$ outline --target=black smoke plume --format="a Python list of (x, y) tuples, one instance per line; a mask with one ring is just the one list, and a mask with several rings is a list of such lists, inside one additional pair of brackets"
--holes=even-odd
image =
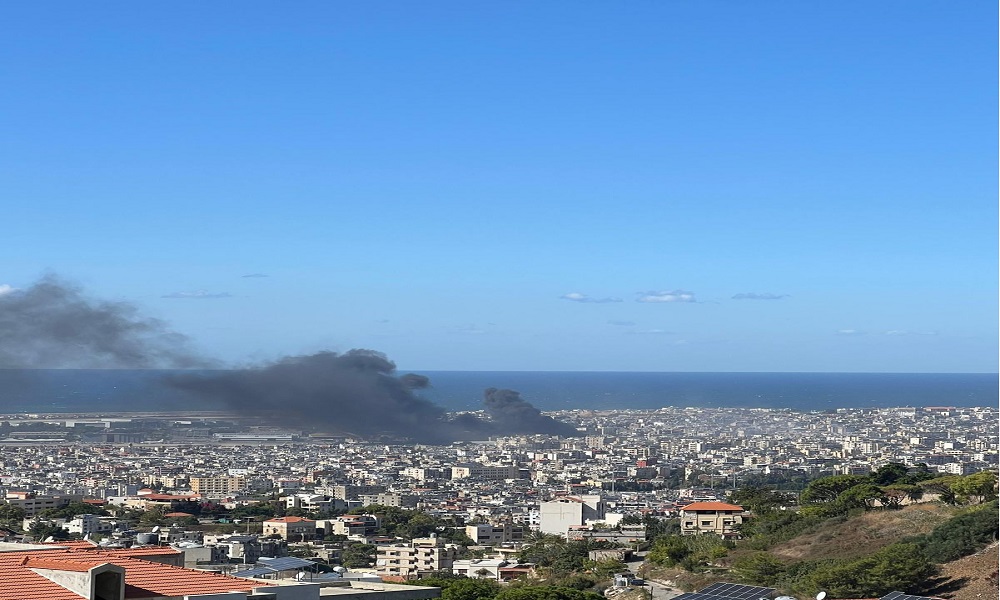
[(289, 357), (263, 367), (205, 373), (175, 375), (169, 379), (175, 387), (195, 393), (214, 402), (220, 401), (237, 413), (266, 418), (274, 423), (316, 429), (326, 429), (366, 437), (383, 434), (429, 442), (455, 440), (456, 435), (449, 426), (446, 412), (435, 404), (414, 394), (412, 388), (428, 384), (425, 377), (414, 375), (394, 376), (395, 365), (382, 354), (366, 350), (352, 350), (341, 355), (331, 352), (321, 352), (306, 356)]
[(536, 433), (578, 435), (573, 427), (545, 416), (511, 390), (488, 390), (484, 401), (489, 420), (471, 414), (449, 415), (443, 408), (415, 393), (431, 385), (427, 377), (415, 374), (395, 375), (395, 365), (379, 352), (355, 349), (342, 354), (320, 352), (312, 355), (289, 357), (260, 367), (205, 371), (219, 364), (192, 353), (188, 339), (158, 320), (144, 317), (133, 304), (88, 298), (79, 287), (49, 275), (26, 289), (9, 291), (0, 295), (0, 368), (30, 369), (81, 368), (188, 370), (164, 375), (160, 384), (245, 415), (267, 417), (271, 423), (300, 426), (306, 429), (348, 432), (363, 437), (382, 435), (431, 443), (484, 438), (501, 435)]
[(521, 398), (518, 392), (507, 389), (488, 388), (484, 393), (484, 405), (487, 413), (496, 428), (509, 434), (520, 434), (543, 433), (568, 437), (580, 435), (579, 431), (571, 425), (542, 414), (540, 410)]
[(382, 435), (429, 443), (436, 443), (485, 438), (490, 436), (535, 433), (571, 436), (579, 433), (572, 426), (545, 416), (511, 390), (486, 390), (485, 407), (491, 418), (487, 420), (471, 414), (450, 415), (441, 407), (412, 392), (430, 385), (426, 377), (414, 374), (395, 375), (395, 365), (382, 354), (368, 350), (352, 350), (340, 355), (330, 352), (287, 358), (259, 368), (176, 375), (170, 378), (171, 385), (195, 393), (213, 402), (222, 401), (234, 412), (265, 418), (274, 423), (353, 434), (362, 437)]
[(92, 299), (86, 296), (81, 289), (49, 274), (26, 289), (15, 289), (0, 295), (0, 368), (189, 368), (206, 366), (210, 363), (189, 350), (189, 343), (186, 337), (170, 330), (162, 321), (141, 316), (134, 305), (124, 302), (114, 302)]

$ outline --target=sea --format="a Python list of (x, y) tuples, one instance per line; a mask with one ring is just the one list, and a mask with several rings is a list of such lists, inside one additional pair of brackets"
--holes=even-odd
[[(951, 374), (867, 373), (587, 372), (415, 371), (430, 378), (430, 387), (416, 393), (450, 411), (479, 410), (484, 390), (491, 387), (519, 391), (522, 398), (544, 411), (580, 409), (655, 409), (663, 407), (720, 407), (775, 408), (809, 411), (849, 408), (950, 406), (997, 406), (1000, 399), (997, 373)], [(225, 410), (224, 406), (212, 404), (161, 384), (162, 379), (174, 371), (142, 370), (32, 370), (0, 369), (0, 413), (70, 413)]]

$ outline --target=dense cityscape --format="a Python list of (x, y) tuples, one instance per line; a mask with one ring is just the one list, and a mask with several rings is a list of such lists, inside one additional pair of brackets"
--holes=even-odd
[(906, 0), (815, 2), (353, 0), (109, 2), (4, 2), (0, 51), (4, 249), (0, 254), (0, 600), (1000, 600), (1000, 430), (997, 290), (997, 3)]
[[(561, 411), (550, 416), (573, 426), (578, 436), (524, 435), (438, 445), (418, 444), (385, 436), (374, 439), (266, 425), (258, 420), (211, 413), (178, 415), (169, 413), (6, 415), (0, 425), (5, 535), (6, 542), (79, 541), (101, 551), (128, 551), (180, 566), (241, 576), (302, 577), (302, 568), (323, 566), (323, 591), (432, 578), (444, 573), (502, 582), (540, 576), (539, 560), (529, 561), (531, 548), (547, 535), (585, 545), (593, 565), (609, 560), (591, 584), (610, 577), (610, 596), (643, 581), (630, 573), (627, 561), (640, 559), (666, 523), (673, 523), (679, 536), (705, 534), (729, 544), (746, 536), (755, 511), (733, 502), (748, 490), (773, 490), (785, 510), (796, 510), (811, 482), (838, 477), (880, 477), (895, 468), (928, 481), (953, 481), (997, 471), (998, 410), (994, 407), (912, 407), (797, 412), (785, 409), (714, 409), (668, 407), (657, 410)], [(941, 500), (941, 486), (900, 496), (884, 493), (877, 502), (886, 507)], [(283, 573), (266, 565), (288, 556), (301, 558)], [(679, 593), (677, 581), (659, 582), (666, 597)]]

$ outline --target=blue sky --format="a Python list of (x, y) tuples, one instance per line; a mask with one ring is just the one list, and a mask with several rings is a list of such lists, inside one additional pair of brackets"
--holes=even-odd
[(20, 2), (0, 8), (0, 179), (4, 200), (0, 283), (22, 288), (49, 271), (79, 283), (96, 297), (128, 300), (193, 338), (204, 352), (238, 363), (318, 350), (377, 349), (408, 369), (461, 370), (818, 371), (993, 372), (997, 367), (997, 5), (987, 2), (303, 2), (231, 2)]

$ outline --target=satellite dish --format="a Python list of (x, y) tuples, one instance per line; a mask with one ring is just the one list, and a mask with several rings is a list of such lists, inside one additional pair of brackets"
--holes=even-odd
[(820, 591), (816, 596), (816, 600), (823, 600), (827, 597), (827, 592), (823, 591)]

